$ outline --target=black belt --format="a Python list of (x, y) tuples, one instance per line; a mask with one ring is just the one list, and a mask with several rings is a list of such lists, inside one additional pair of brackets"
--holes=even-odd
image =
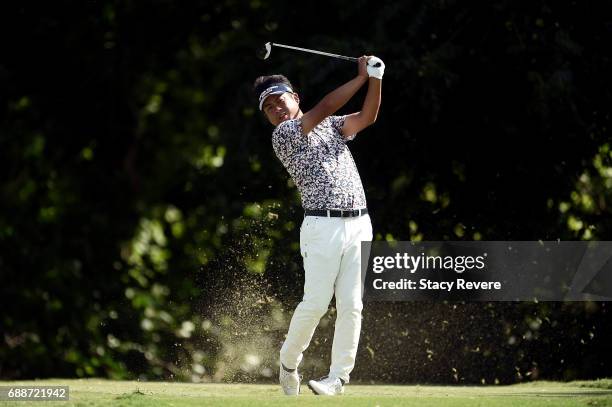
[(350, 210), (305, 210), (305, 216), (313, 216), (334, 217), (356, 217), (364, 215), (368, 213), (367, 207), (366, 209)]

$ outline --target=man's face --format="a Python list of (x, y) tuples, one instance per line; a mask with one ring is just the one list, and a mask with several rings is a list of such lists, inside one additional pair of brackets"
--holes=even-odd
[(297, 118), (300, 111), (299, 104), (299, 98), (297, 94), (288, 92), (278, 95), (271, 95), (266, 98), (262, 107), (262, 109), (267, 118), (272, 125), (277, 126), (281, 123), (286, 120)]

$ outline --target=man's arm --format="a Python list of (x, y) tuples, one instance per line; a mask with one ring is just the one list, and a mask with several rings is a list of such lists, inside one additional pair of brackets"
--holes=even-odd
[(334, 113), (348, 102), (350, 99), (368, 79), (367, 69), (366, 67), (367, 57), (359, 57), (358, 66), (358, 76), (326, 95), (315, 107), (304, 114), (301, 119), (302, 123), (302, 131), (305, 136), (323, 120)]
[(346, 116), (344, 124), (342, 128), (342, 133), (345, 138), (352, 136), (375, 122), (377, 117), (381, 101), (381, 90), (382, 80), (372, 77), (370, 77), (368, 81), (368, 90), (361, 111)]

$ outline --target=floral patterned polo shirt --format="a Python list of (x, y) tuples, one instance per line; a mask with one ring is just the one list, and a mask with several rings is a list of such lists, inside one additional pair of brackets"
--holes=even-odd
[(277, 126), (272, 135), (272, 143), (275, 153), (289, 173), (299, 190), (304, 209), (335, 209), (350, 210), (367, 208), (365, 194), (357, 168), (352, 156), (345, 142), (354, 139), (355, 135), (345, 139), (341, 132), (346, 116), (329, 116), (320, 123), (307, 135), (303, 135), (301, 119), (286, 120)]

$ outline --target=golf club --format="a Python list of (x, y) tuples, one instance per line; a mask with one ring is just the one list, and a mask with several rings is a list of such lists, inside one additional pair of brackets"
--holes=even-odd
[[(330, 57), (340, 59), (346, 60), (354, 62), (358, 62), (358, 58), (352, 57), (336, 54), (315, 50), (282, 44), (277, 43), (267, 42), (264, 46), (258, 53), (258, 55), (261, 59), (265, 60), (269, 58), (271, 53), (272, 47), (277, 47), (289, 49), (321, 55)], [(378, 66), (381, 64), (377, 63), (377, 64), (373, 66)]]

